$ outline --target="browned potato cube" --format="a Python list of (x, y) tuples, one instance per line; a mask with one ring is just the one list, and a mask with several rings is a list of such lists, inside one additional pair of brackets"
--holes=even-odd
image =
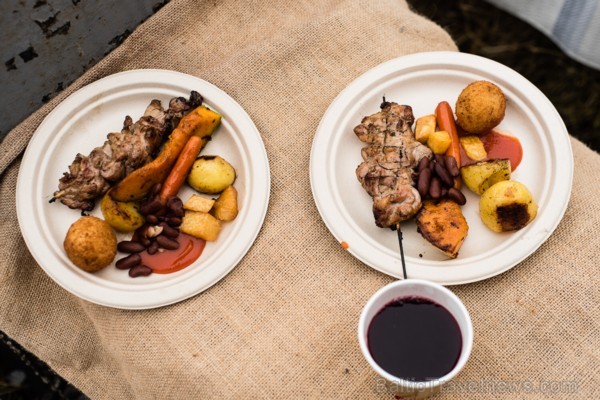
[(186, 211), (181, 224), (180, 228), (182, 232), (207, 241), (215, 241), (218, 237), (221, 227), (221, 222), (209, 213), (192, 211)]
[(420, 143), (426, 144), (428, 140), (430, 134), (434, 132), (436, 127), (436, 116), (432, 114), (433, 115), (428, 115), (418, 118), (416, 122), (415, 131), (415, 137)]
[(211, 199), (195, 194), (193, 194), (184, 204), (184, 209), (187, 210), (199, 212), (209, 212), (212, 208), (215, 203), (215, 199)]

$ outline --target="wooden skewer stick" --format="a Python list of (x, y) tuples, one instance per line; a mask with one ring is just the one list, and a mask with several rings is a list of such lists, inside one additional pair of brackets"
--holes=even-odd
[(407, 279), (406, 265), (404, 256), (403, 243), (403, 238), (400, 224), (399, 223), (396, 225), (396, 229), (398, 237), (399, 247), (400, 253), (404, 279)]

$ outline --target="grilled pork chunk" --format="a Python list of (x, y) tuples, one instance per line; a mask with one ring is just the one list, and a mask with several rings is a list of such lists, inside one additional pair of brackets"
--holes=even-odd
[(401, 222), (413, 217), (421, 207), (421, 199), (419, 193), (413, 186), (412, 170), (423, 157), (431, 157), (432, 153), (429, 148), (416, 141), (411, 127), (414, 119), (411, 106), (401, 105), (384, 101), (381, 106), (381, 111), (364, 118), (354, 131), (358, 138), (369, 145), (361, 150), (361, 154), (364, 161), (357, 167), (356, 172), (357, 177), (363, 187), (373, 198), (373, 213), (376, 225), (380, 227), (395, 227)]
[(92, 150), (89, 156), (77, 154), (68, 171), (60, 178), (58, 189), (54, 194), (52, 201), (57, 200), (71, 208), (86, 211), (93, 210), (95, 203), (95, 199), (105, 194), (111, 186), (136, 169), (151, 161), (156, 155), (161, 145), (170, 132), (184, 115), (202, 103), (202, 97), (196, 92), (191, 92), (189, 101), (181, 97), (170, 99), (168, 111), (163, 110), (160, 100), (152, 100), (141, 118), (134, 123), (130, 116), (126, 117), (121, 131), (107, 134), (107, 139), (103, 145)]

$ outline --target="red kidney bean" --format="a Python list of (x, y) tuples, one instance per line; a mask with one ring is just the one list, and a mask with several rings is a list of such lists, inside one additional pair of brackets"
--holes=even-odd
[(459, 190), (453, 187), (451, 187), (448, 191), (448, 197), (453, 200), (458, 204), (462, 206), (462, 205), (466, 204), (466, 198), (463, 193)]
[(148, 254), (152, 255), (159, 251), (159, 245), (156, 241), (152, 241), (152, 242), (149, 247), (148, 245), (147, 252)]
[(454, 185), (454, 181), (452, 177), (442, 164), (436, 162), (434, 167), (435, 169), (436, 175), (440, 178), (444, 185), (448, 187), (452, 187)]
[(129, 270), (129, 276), (133, 278), (134, 278), (142, 276), (147, 276), (151, 274), (153, 270), (149, 267), (145, 265), (141, 264), (134, 267)]
[(448, 188), (447, 188), (443, 186), (442, 185), (440, 197), (442, 198), (446, 197), (446, 196), (448, 192)]
[(430, 161), (431, 160), (427, 157), (424, 157), (419, 161), (417, 170), (419, 173), (423, 171), (424, 169), (429, 167)]
[(460, 175), (460, 171), (457, 165), (457, 163), (456, 159), (452, 156), (449, 155), (445, 157), (445, 164), (446, 168), (450, 174), (454, 177), (456, 177)]
[(441, 183), (440, 179), (436, 176), (432, 176), (429, 189), (429, 194), (433, 199), (437, 199), (440, 198), (441, 194)]
[(163, 228), (163, 232), (162, 233), (168, 237), (172, 238), (176, 238), (178, 237), (180, 233), (178, 229), (170, 226), (166, 223), (165, 222), (161, 222), (160, 226), (164, 227)]
[(170, 226), (173, 227), (177, 227), (181, 225), (182, 221), (182, 219), (178, 217), (168, 217), (165, 222)]
[(154, 198), (144, 203), (140, 206), (140, 213), (145, 216), (146, 215), (155, 214), (159, 212), (163, 207), (163, 206), (159, 199), (158, 198)]
[(141, 257), (138, 253), (134, 253), (117, 261), (115, 265), (116, 265), (116, 268), (121, 269), (128, 269), (136, 266), (140, 264), (141, 262)]
[(421, 197), (421, 198), (425, 198), (429, 190), (432, 173), (432, 170), (429, 168), (425, 168), (420, 172), (417, 183), (417, 189)]
[(145, 250), (145, 246), (142, 244), (138, 242), (134, 241), (122, 241), (118, 243), (117, 248), (118, 251), (126, 253), (137, 253), (142, 251)]
[(147, 215), (145, 219), (146, 219), (146, 222), (153, 225), (158, 223), (159, 221), (158, 217), (156, 215), (152, 214), (148, 215)]
[(179, 248), (179, 242), (162, 234), (156, 237), (156, 241), (160, 247), (161, 247), (168, 250), (175, 250)]
[(181, 199), (179, 197), (173, 196), (167, 200), (167, 206), (169, 210), (171, 210), (176, 217), (183, 217), (185, 212), (183, 207), (183, 203)]

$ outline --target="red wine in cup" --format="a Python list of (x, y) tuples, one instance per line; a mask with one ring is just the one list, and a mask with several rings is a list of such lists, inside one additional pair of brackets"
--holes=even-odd
[(367, 340), (370, 352), (376, 363), (387, 372), (398, 378), (411, 381), (428, 381), (440, 378), (450, 372), (457, 364), (462, 349), (462, 337), (457, 321), (449, 311), (442, 306), (428, 299), (421, 297), (403, 297), (386, 304), (375, 316), (368, 327)]

